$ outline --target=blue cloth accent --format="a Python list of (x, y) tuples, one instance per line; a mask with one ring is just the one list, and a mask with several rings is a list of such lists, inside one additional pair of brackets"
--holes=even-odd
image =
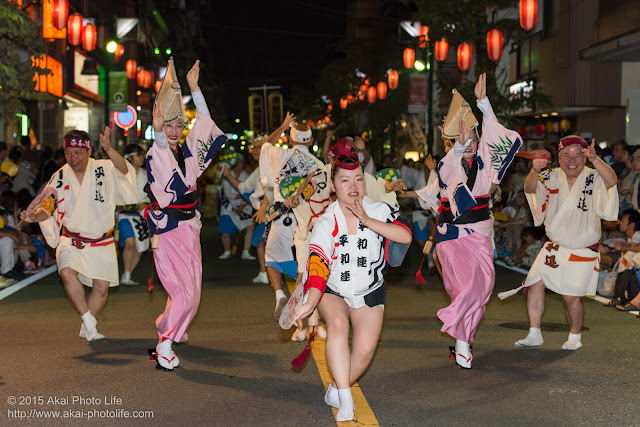
[[(514, 141), (509, 152), (502, 162), (502, 166), (498, 175), (498, 180), (501, 181), (507, 169), (513, 160), (514, 157), (522, 145), (522, 141), (520, 138), (516, 138), (515, 143)], [(504, 144), (504, 141), (501, 136), (501, 140)], [(510, 141), (507, 137), (507, 141), (511, 142)]]
[(484, 164), (480, 156), (476, 154), (475, 153), (474, 158), (478, 164), (478, 169), (481, 170), (484, 168)]
[(148, 184), (149, 183), (150, 184), (155, 182), (155, 180), (153, 176), (152, 170), (150, 162), (152, 160), (153, 156), (149, 155), (145, 158), (145, 169), (147, 173)]
[(180, 176), (177, 171), (174, 171), (171, 179), (167, 186), (170, 191), (174, 193), (174, 198), (173, 196), (171, 204), (176, 200), (181, 197), (189, 190), (189, 186), (185, 185), (185, 184)]
[(184, 159), (186, 159), (193, 156), (189, 149), (187, 143), (183, 144), (181, 146), (183, 153)]
[(221, 136), (218, 136), (210, 147), (204, 160), (205, 163), (213, 159), (223, 144), (227, 141), (227, 137), (223, 135), (219, 135)]
[(31, 241), (34, 246), (35, 247), (38, 258), (44, 262), (45, 256), (46, 256), (47, 248), (38, 238), (31, 236)]
[(418, 222), (414, 222), (413, 225), (414, 227), (413, 234), (416, 241), (425, 241), (429, 239), (428, 224), (425, 225), (424, 229), (420, 229)]
[(459, 232), (458, 227), (452, 224), (443, 224), (446, 226), (446, 230), (444, 234), (440, 233), (438, 229), (436, 229), (436, 242), (438, 243), (443, 242), (449, 240), (457, 239), (459, 236)]
[(135, 238), (134, 231), (129, 221), (123, 219), (118, 222), (117, 226), (119, 234), (119, 247), (125, 247), (125, 243), (126, 239), (131, 238)]
[[(179, 223), (178, 221), (165, 214), (165, 213), (159, 210), (153, 211), (149, 210), (148, 213), (147, 223), (149, 228), (150, 236), (155, 235), (157, 231), (160, 233), (168, 232), (178, 227)], [(161, 226), (160, 230), (156, 227), (156, 223), (160, 223), (164, 221), (166, 217), (166, 223)]]
[(253, 192), (249, 192), (247, 193), (243, 193), (242, 196), (243, 199), (250, 203), (251, 202), (250, 197), (251, 194), (253, 194)]
[(256, 224), (256, 225), (253, 232), (251, 241), (251, 245), (256, 248), (259, 246), (261, 240), (263, 239), (266, 227), (266, 222), (262, 222), (264, 223)]
[(441, 168), (444, 164), (441, 160), (438, 164), (436, 171), (437, 171), (438, 180), (440, 189), (446, 189), (447, 187), (447, 186), (442, 180), (440, 174), (440, 170)]
[(271, 267), (283, 274), (288, 276), (293, 279), (297, 279), (298, 274), (297, 269), (297, 261), (275, 262), (271, 261), (266, 263), (266, 266)]
[(229, 215), (222, 215), (220, 218), (217, 231), (222, 234), (227, 234), (229, 235), (240, 232)]
[(461, 182), (454, 191), (453, 196), (453, 200), (454, 200), (458, 210), (457, 214), (452, 210), (453, 215), (454, 213), (454, 218), (458, 218), (458, 217), (472, 208), (478, 204), (475, 199)]

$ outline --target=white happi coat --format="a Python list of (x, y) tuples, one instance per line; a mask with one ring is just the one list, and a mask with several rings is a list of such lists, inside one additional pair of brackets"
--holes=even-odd
[[(325, 211), (331, 202), (331, 191), (329, 182), (331, 174), (331, 164), (326, 164), (316, 172), (310, 182), (311, 187), (313, 191), (308, 194), (304, 191), (302, 193), (302, 198), (299, 205), (293, 209), (297, 222), (297, 226), (295, 231), (294, 242), (296, 249), (296, 256), (298, 260), (298, 273), (304, 273), (306, 268), (306, 264), (309, 254), (309, 245), (312, 231), (315, 224), (318, 219)], [(396, 206), (396, 192), (391, 192), (387, 193), (385, 187), (385, 181), (381, 178), (376, 178), (372, 175), (365, 172), (365, 182), (366, 196), (373, 201), (381, 201), (386, 203), (391, 206)]]
[(113, 164), (111, 160), (96, 160), (90, 157), (82, 183), (79, 183), (73, 170), (66, 164), (54, 174), (45, 188), (49, 187), (54, 190), (55, 208), (49, 209), (50, 218), (39, 223), (47, 243), (56, 250), (58, 271), (68, 267), (78, 272), (78, 278), (85, 286), (92, 286), (92, 279), (105, 280), (112, 286), (118, 286), (118, 268), (116, 252), (113, 237), (98, 243), (79, 243), (75, 239), (61, 235), (61, 226), (74, 233), (79, 233), (83, 238), (98, 239), (114, 228), (116, 206), (137, 203), (140, 197), (136, 189), (136, 174), (134, 169), (127, 161), (128, 173), (123, 175)]
[(585, 167), (570, 189), (564, 172), (559, 168), (542, 171), (539, 175), (536, 193), (526, 194), (536, 227), (544, 223), (549, 240), (539, 253), (525, 281), (524, 286), (529, 286), (541, 280), (547, 288), (559, 294), (575, 296), (596, 295), (600, 259), (597, 247), (601, 237), (601, 219), (612, 221), (617, 219), (619, 206), (618, 194), (616, 185), (607, 190), (605, 183), (596, 170)]
[[(312, 254), (317, 255), (326, 266), (329, 272), (329, 276), (326, 285), (333, 291), (349, 301), (363, 297), (381, 287), (384, 283), (384, 274), (387, 269), (387, 263), (385, 259), (385, 238), (358, 223), (357, 234), (349, 236), (346, 220), (337, 200), (329, 206), (325, 212), (316, 223), (311, 237), (310, 250)], [(391, 223), (397, 219), (400, 211), (382, 202), (374, 202), (365, 196), (361, 204), (368, 216), (383, 222)], [(302, 282), (307, 282), (309, 271), (308, 265)], [(317, 271), (322, 269), (312, 267), (310, 272)]]

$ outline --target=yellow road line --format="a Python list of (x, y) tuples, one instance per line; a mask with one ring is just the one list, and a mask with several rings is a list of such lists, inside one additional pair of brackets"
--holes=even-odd
[[(340, 427), (363, 426), (380, 426), (371, 408), (366, 400), (357, 382), (351, 386), (351, 390), (355, 407), (354, 413), (355, 417), (354, 421), (337, 423)], [(325, 339), (316, 338), (311, 345), (312, 353), (322, 381), (323, 383), (325, 392), (333, 381), (326, 359), (325, 346)], [(295, 282), (287, 281), (288, 286), (290, 293), (293, 293), (295, 286)], [(334, 417), (337, 415), (338, 409), (332, 408)], [(322, 404), (325, 404), (323, 400)]]

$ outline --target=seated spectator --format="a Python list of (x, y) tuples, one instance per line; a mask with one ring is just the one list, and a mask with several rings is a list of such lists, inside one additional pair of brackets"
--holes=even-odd
[(539, 252), (542, 248), (546, 240), (546, 236), (543, 227), (524, 227), (521, 234), (522, 245), (515, 252), (512, 256), (506, 260), (509, 261), (518, 266), (525, 268), (530, 268), (535, 260)]
[[(605, 245), (601, 245), (600, 252), (602, 257), (610, 254), (616, 256), (620, 260), (616, 263), (617, 267), (614, 271), (608, 273), (607, 275), (615, 275), (611, 280), (615, 281), (615, 288), (618, 288), (618, 282), (622, 281), (624, 282), (628, 280), (627, 275), (622, 273), (634, 268), (633, 258), (640, 252), (640, 212), (632, 209), (623, 212), (618, 221), (618, 228), (625, 236), (626, 242), (620, 241), (614, 243), (612, 250)], [(612, 307), (620, 303), (620, 300), (617, 298), (605, 305)], [(599, 293), (604, 295), (609, 291), (608, 287), (603, 294), (600, 290), (604, 281), (599, 286)], [(636, 274), (632, 271), (631, 274)]]
[(613, 163), (611, 166), (614, 171), (618, 177), (622, 176), (625, 169), (626, 165), (625, 161), (628, 154), (625, 148), (628, 146), (627, 142), (623, 140), (619, 140), (614, 143), (612, 147), (612, 153)]
[(512, 203), (509, 203), (508, 206), (502, 209), (502, 213), (505, 213), (509, 215), (509, 219), (504, 222), (500, 222), (496, 223), (496, 227), (500, 228), (504, 228), (504, 237), (506, 237), (507, 248), (506, 249), (506, 255), (514, 253), (521, 245), (521, 241), (520, 236), (524, 228), (532, 225), (532, 220), (530, 211), (524, 193), (520, 192), (516, 196)]
[(24, 156), (22, 147), (14, 146), (9, 152), (9, 159), (18, 166), (18, 171), (12, 181), (13, 185), (12, 190), (16, 192), (23, 189), (27, 189), (30, 193), (32, 197), (35, 197), (35, 192), (32, 185), (34, 183), (37, 172), (35, 165), (25, 159)]

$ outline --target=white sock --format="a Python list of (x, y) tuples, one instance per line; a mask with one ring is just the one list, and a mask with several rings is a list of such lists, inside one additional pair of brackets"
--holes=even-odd
[(340, 405), (339, 395), (338, 390), (334, 388), (332, 384), (331, 383), (326, 393), (324, 398), (325, 402), (328, 405), (339, 409)]
[(275, 292), (276, 301), (282, 298), (286, 298), (286, 295), (282, 289), (280, 289)]
[(85, 327), (87, 335), (87, 340), (90, 340), (97, 335), (97, 331), (96, 324), (97, 326), (97, 321), (90, 311), (87, 311), (81, 318)]
[(171, 355), (172, 351), (172, 345), (173, 341), (169, 339), (167, 339), (159, 343), (156, 347), (156, 351), (165, 355)]
[(531, 327), (529, 333), (526, 338), (518, 341), (514, 344), (518, 347), (525, 347), (538, 346), (543, 345), (544, 341), (541, 334), (541, 329)]
[(568, 340), (563, 344), (562, 349), (567, 350), (576, 350), (582, 347), (581, 338), (581, 333), (576, 334), (570, 333), (569, 336)]
[(336, 416), (336, 421), (339, 422), (353, 420), (354, 418), (354, 408), (353, 399), (350, 388), (346, 388), (344, 389), (338, 389), (338, 394), (340, 406), (339, 410)]
[(130, 281), (131, 273), (128, 271), (124, 271), (120, 281), (122, 282), (126, 282)]
[(456, 340), (455, 348), (456, 354), (456, 362), (464, 368), (471, 368), (471, 363), (472, 357), (471, 355), (469, 343), (460, 340)]

